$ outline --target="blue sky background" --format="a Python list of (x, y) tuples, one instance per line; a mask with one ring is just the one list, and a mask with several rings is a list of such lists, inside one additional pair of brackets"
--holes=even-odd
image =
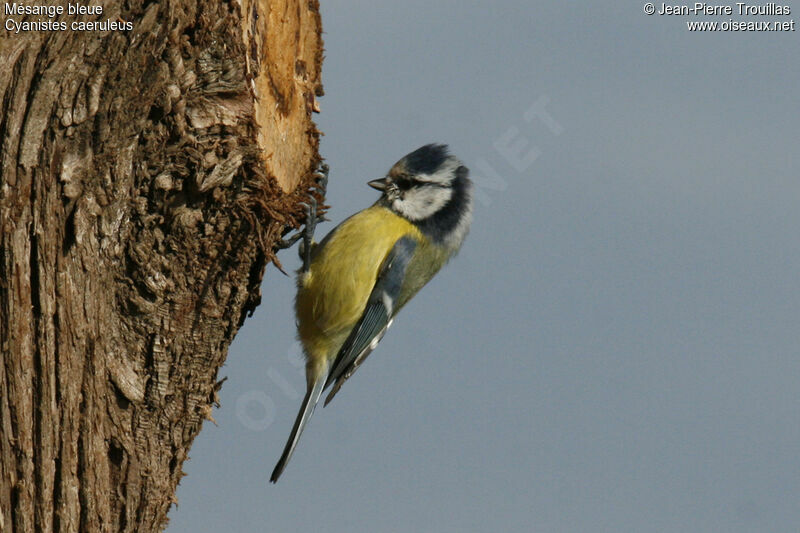
[[(246, 323), (230, 349), (216, 426), (207, 423), (192, 449), (167, 533), (235, 531), (430, 532), (783, 532), (800, 530), (800, 225), (798, 164), (800, 91), (799, 33), (688, 32), (685, 20), (789, 20), (800, 16), (800, 4), (789, 17), (700, 17), (644, 15), (642, 2), (412, 1), (329, 1), (322, 6), (326, 45), (321, 152), (332, 168), (328, 195), (333, 222), (319, 227), (320, 235), (377, 198), (364, 182), (382, 176), (399, 157), (425, 143), (445, 141), (472, 170), (479, 193), (473, 228), (460, 255), (407, 306), (377, 350), (328, 407), (318, 409), (278, 485), (267, 483), (298, 409), (305, 383), (293, 330), (294, 281), (269, 267), (264, 284), (264, 303)], [(293, 249), (280, 257), (289, 269), (300, 265)]]

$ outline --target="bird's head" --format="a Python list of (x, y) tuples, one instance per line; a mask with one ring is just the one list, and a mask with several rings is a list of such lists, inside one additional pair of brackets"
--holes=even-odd
[(385, 205), (404, 218), (416, 222), (431, 218), (443, 209), (456, 198), (456, 189), (468, 187), (468, 170), (457, 158), (449, 154), (447, 146), (442, 144), (428, 144), (408, 154), (395, 163), (385, 177), (371, 181), (368, 185), (383, 192), (381, 200)]

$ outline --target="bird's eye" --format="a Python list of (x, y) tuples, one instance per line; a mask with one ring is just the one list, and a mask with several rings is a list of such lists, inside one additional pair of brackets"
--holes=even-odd
[(400, 177), (395, 180), (395, 183), (398, 188), (403, 191), (410, 189), (412, 185), (412, 180), (407, 177)]

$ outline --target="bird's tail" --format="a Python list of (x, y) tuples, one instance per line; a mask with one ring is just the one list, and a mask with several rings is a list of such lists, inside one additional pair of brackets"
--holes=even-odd
[(276, 483), (286, 466), (291, 457), (298, 442), (302, 432), (310, 419), (324, 387), (326, 379), (322, 378), (315, 381), (313, 387), (309, 388), (305, 396), (289, 438), (284, 449), (281, 457), (273, 470), (270, 480), (272, 483)]

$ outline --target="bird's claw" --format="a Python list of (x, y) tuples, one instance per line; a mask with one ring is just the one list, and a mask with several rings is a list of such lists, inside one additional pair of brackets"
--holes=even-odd
[(279, 250), (287, 249), (293, 246), (303, 235), (303, 231), (302, 230), (289, 237), (285, 239), (279, 239), (276, 244), (276, 248)]
[[(310, 194), (308, 202), (301, 203), (305, 209), (305, 217), (304, 228), (288, 238), (278, 240), (276, 247), (280, 250), (289, 248), (302, 239), (298, 252), (303, 263), (302, 271), (308, 271), (311, 259), (311, 252), (313, 248), (313, 237), (316, 226), (319, 222), (330, 220), (324, 216), (317, 213), (318, 206), (315, 194)], [(326, 194), (329, 171), (329, 165), (322, 163), (317, 171), (314, 175), (315, 186), (314, 191), (323, 198)]]
[(326, 163), (321, 163), (319, 169), (315, 174), (314, 178), (316, 182), (316, 189), (321, 196), (325, 197), (327, 189), (328, 180), (329, 172), (329, 167)]
[(311, 254), (313, 243), (313, 235), (318, 221), (317, 214), (317, 203), (315, 198), (311, 196), (308, 204), (306, 204), (306, 223), (302, 233), (302, 242), (298, 251), (303, 262), (302, 271), (305, 272), (309, 271), (311, 260)]

